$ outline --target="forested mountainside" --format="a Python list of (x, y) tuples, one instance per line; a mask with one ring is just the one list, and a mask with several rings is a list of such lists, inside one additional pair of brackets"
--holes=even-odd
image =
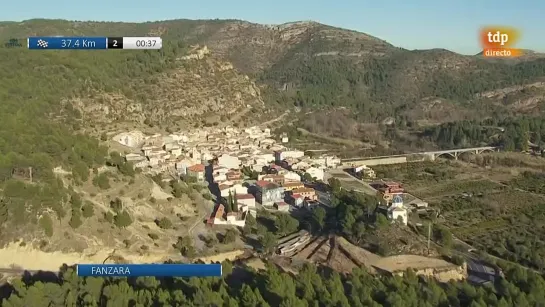
[(58, 281), (42, 281), (30, 278), (25, 281), (16, 281), (13, 286), (14, 294), (8, 299), (2, 301), (2, 306), (9, 307), (36, 306), (104, 306), (108, 307), (129, 306), (225, 306), (258, 307), (279, 306), (286, 307), (335, 306), (382, 306), (399, 307), (466, 306), (476, 307), (495, 306), (501, 307), (514, 306), (539, 306), (543, 302), (545, 282), (541, 276), (518, 269), (511, 269), (506, 272), (507, 279), (502, 281), (497, 291), (490, 287), (475, 287), (466, 282), (455, 282), (440, 284), (433, 280), (421, 279), (410, 271), (405, 277), (386, 277), (379, 279), (360, 269), (356, 269), (349, 277), (307, 264), (302, 269), (296, 278), (269, 265), (265, 271), (257, 272), (250, 268), (224, 263), (223, 278), (159, 279), (152, 277), (140, 277), (135, 279), (117, 278), (78, 278), (73, 269), (66, 269), (62, 272)]

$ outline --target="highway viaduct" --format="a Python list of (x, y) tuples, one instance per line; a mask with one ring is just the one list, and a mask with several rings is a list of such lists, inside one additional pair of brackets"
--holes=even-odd
[(413, 153), (371, 157), (364, 157), (345, 159), (341, 159), (341, 167), (350, 166), (362, 164), (371, 165), (391, 164), (411, 162), (432, 161), (441, 156), (449, 156), (457, 160), (460, 155), (465, 153), (474, 154), (480, 154), (484, 152), (492, 152), (499, 151), (500, 147), (490, 146), (486, 146), (484, 147), (478, 147), (432, 151)]

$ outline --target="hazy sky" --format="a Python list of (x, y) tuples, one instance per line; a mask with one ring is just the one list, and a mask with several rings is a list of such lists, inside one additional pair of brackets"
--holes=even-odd
[(169, 0), (98, 0), (91, 1), (75, 0), (50, 0), (46, 1), (32, 0), (5, 1), (0, 12), (0, 20), (9, 20), (18, 21), (34, 18), (55, 18), (76, 20), (125, 21), (136, 22), (186, 18), (191, 19), (229, 18), (240, 19), (261, 23), (274, 24), (302, 20), (312, 20), (327, 24), (356, 30), (378, 37), (398, 46), (410, 49), (444, 48), (461, 53), (472, 54), (479, 52), (478, 29), (484, 25), (506, 25), (519, 28), (522, 32), (522, 38), (517, 47), (545, 52), (545, 0), (458, 0), (454, 1), (440, 0), (338, 0), (334, 1), (318, 0), (276, 0), (270, 1), (250, 0), (203, 0), (199, 1)]

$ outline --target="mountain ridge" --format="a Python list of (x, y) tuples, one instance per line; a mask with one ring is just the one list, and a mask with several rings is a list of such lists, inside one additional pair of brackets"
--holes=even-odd
[[(490, 60), (477, 56), (464, 55), (444, 49), (410, 50), (397, 47), (379, 38), (354, 30), (348, 30), (312, 21), (298, 21), (274, 25), (265, 25), (239, 20), (193, 20), (185, 19), (138, 23), (102, 22), (87, 22), (60, 20), (33, 19), (20, 22), (0, 23), (0, 40), (31, 35), (63, 35), (161, 36), (167, 43), (206, 46), (217, 60), (232, 63), (235, 70), (255, 81), (265, 96), (266, 105), (275, 102), (288, 106), (348, 106), (361, 113), (372, 114), (361, 119), (374, 122), (381, 121), (384, 117), (399, 116), (417, 120), (426, 114), (415, 115), (412, 111), (425, 101), (433, 98), (442, 100), (461, 110), (466, 102), (471, 101), (480, 93), (520, 84), (533, 83), (543, 76), (543, 62), (541, 58), (531, 57), (523, 61)], [(501, 113), (507, 110), (499, 106), (490, 111)], [(377, 118), (373, 113), (382, 113)], [(92, 52), (94, 58), (98, 53)]]

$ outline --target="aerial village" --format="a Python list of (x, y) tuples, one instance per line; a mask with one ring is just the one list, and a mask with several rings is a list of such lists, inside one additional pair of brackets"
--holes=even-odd
[(152, 175), (161, 174), (172, 179), (189, 176), (209, 186), (211, 193), (216, 196), (217, 204), (208, 220), (208, 225), (222, 225), (245, 226), (246, 214), (252, 214), (255, 218), (258, 208), (287, 212), (294, 209), (311, 209), (318, 204), (318, 195), (314, 188), (303, 183), (313, 181), (324, 181), (325, 169), (338, 167), (341, 161), (337, 156), (325, 155), (310, 158), (302, 151), (290, 149), (283, 145), (288, 142), (287, 136), (282, 136), (280, 142), (272, 138), (270, 129), (263, 129), (256, 127), (241, 129), (227, 127), (213, 130), (200, 130), (192, 133), (163, 135), (159, 134), (147, 135), (139, 131), (126, 132), (116, 135), (112, 140), (135, 150), (125, 155), (125, 159), (143, 172)]
[[(288, 213), (301, 210), (309, 212), (319, 206), (330, 206), (329, 192), (319, 189), (320, 183), (328, 183), (328, 178), (336, 178), (342, 181), (342, 188), (351, 189), (376, 196), (378, 203), (377, 210), (385, 215), (390, 221), (405, 225), (410, 223), (409, 213), (416, 215), (433, 209), (428, 207), (428, 203), (407, 192), (400, 183), (376, 179), (374, 169), (364, 165), (348, 165), (335, 156), (326, 154), (308, 156), (302, 151), (286, 147), (288, 139), (284, 134), (277, 142), (271, 134), (271, 130), (254, 127), (243, 129), (227, 127), (185, 133), (162, 135), (146, 135), (139, 131), (126, 132), (116, 135), (113, 140), (133, 150), (125, 155), (126, 160), (145, 173), (152, 175), (162, 175), (165, 180), (188, 177), (207, 186), (216, 200), (212, 212), (206, 221), (208, 226), (221, 225), (239, 227), (245, 227), (247, 215), (255, 217), (260, 210), (267, 210)], [(432, 258), (412, 255), (403, 255), (381, 258), (349, 243), (345, 238), (336, 238), (338, 248), (351, 255), (352, 259), (360, 259), (367, 266), (381, 267), (380, 263), (385, 262), (385, 270), (400, 272), (410, 266), (423, 274), (446, 274), (447, 278), (466, 276), (466, 268)], [(306, 253), (316, 245), (330, 246), (319, 243), (328, 238), (313, 241), (308, 231), (302, 230), (279, 239), (276, 245), (276, 254), (283, 259), (313, 258)], [(392, 267), (392, 261), (398, 261), (396, 257), (405, 259), (401, 268)], [(350, 266), (351, 261), (346, 260), (344, 266)]]
[[(208, 220), (208, 225), (223, 225), (244, 226), (246, 214), (257, 215), (257, 208), (282, 212), (289, 212), (295, 209), (312, 209), (319, 205), (328, 205), (327, 196), (314, 188), (312, 183), (326, 181), (328, 169), (342, 168), (341, 159), (335, 156), (325, 154), (311, 157), (299, 150), (287, 148), (288, 138), (284, 134), (276, 141), (268, 128), (254, 127), (242, 129), (231, 127), (205, 129), (192, 132), (163, 135), (159, 134), (147, 135), (140, 131), (125, 132), (114, 136), (113, 140), (127, 147), (132, 148), (133, 152), (126, 154), (125, 159), (143, 172), (152, 175), (160, 174), (167, 178), (176, 179), (185, 176), (189, 176), (209, 187), (210, 191), (216, 198), (216, 206)], [(348, 172), (354, 180), (358, 180), (369, 188), (379, 199), (379, 207), (389, 219), (407, 225), (409, 212), (417, 210), (425, 210), (427, 203), (410, 194), (405, 192), (401, 184), (394, 182), (377, 181), (370, 183), (362, 182), (375, 179), (376, 173), (369, 167), (364, 165), (349, 168)]]

